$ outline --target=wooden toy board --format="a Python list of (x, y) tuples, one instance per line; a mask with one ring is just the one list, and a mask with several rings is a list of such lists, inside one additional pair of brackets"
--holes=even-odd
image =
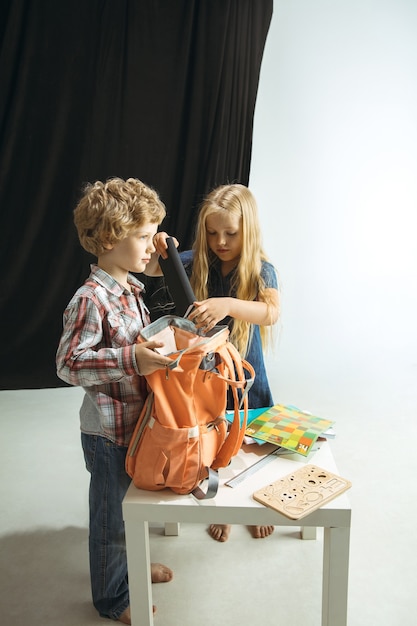
[(336, 497), (351, 487), (351, 482), (322, 468), (309, 464), (286, 476), (264, 487), (253, 494), (255, 500), (277, 511), (290, 519), (295, 520), (302, 518)]

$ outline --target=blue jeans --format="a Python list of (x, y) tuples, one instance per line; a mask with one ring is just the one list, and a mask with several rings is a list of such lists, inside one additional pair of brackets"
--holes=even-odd
[(115, 444), (103, 437), (81, 433), (81, 439), (87, 469), (91, 475), (89, 493), (90, 520), (89, 527), (89, 542), (90, 572), (93, 603), (101, 616), (117, 620), (121, 614), (129, 606), (129, 599), (125, 534), (122, 510), (122, 501), (130, 484), (131, 480), (125, 471), (125, 460), (127, 448)]

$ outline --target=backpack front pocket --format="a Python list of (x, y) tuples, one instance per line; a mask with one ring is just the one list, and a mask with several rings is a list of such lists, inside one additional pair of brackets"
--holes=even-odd
[(180, 494), (190, 493), (199, 482), (200, 458), (199, 431), (198, 426), (194, 428), (173, 429), (163, 426), (152, 417), (144, 430), (137, 451), (140, 461), (135, 467), (134, 483), (139, 489), (158, 490), (168, 487)]

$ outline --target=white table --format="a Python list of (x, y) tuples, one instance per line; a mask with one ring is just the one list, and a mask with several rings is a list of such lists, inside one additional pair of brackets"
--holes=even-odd
[[(149, 522), (165, 523), (168, 534), (176, 534), (179, 522), (194, 523), (223, 523), (250, 525), (303, 526), (304, 537), (312, 538), (317, 527), (324, 527), (322, 599), (322, 626), (347, 626), (347, 603), (351, 509), (347, 495), (343, 494), (301, 520), (293, 521), (258, 503), (252, 497), (253, 492), (267, 484), (294, 471), (306, 463), (312, 463), (334, 473), (338, 473), (328, 442), (319, 442), (320, 448), (307, 459), (295, 454), (277, 457), (233, 489), (224, 484), (273, 448), (270, 444), (244, 446), (228, 467), (220, 471), (221, 485), (215, 498), (199, 502), (192, 496), (179, 496), (168, 490), (153, 492), (136, 489), (132, 482), (123, 502), (129, 574), (131, 616), (133, 626), (153, 626), (151, 567), (149, 543)], [(196, 624), (202, 617), (196, 616)]]

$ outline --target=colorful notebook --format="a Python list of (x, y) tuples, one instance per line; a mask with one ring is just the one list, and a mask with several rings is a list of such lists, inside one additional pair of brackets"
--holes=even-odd
[(291, 450), (304, 456), (308, 456), (311, 451), (313, 445), (321, 433), (325, 432), (335, 422), (315, 416), (291, 406), (286, 406), (278, 404), (265, 410), (248, 424), (245, 434), (250, 437), (273, 443), (287, 449)]
[[(247, 422), (247, 426), (253, 421), (260, 415), (265, 412), (268, 408), (258, 408), (256, 409), (248, 409)], [(230, 410), (226, 410), (226, 419), (230, 422), (228, 423), (233, 423), (234, 419), (234, 411)], [(242, 425), (244, 414), (244, 410), (239, 410), (240, 418), (240, 425)]]

